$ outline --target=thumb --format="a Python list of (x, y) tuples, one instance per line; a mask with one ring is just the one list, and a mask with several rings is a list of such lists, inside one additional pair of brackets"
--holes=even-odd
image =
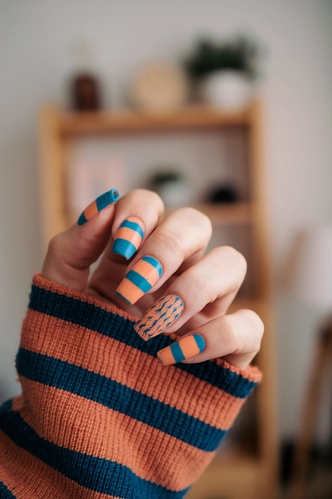
[(120, 195), (115, 188), (101, 195), (86, 208), (80, 216), (77, 223), (65, 231), (55, 236), (51, 239), (45, 259), (42, 271), (42, 275), (46, 278), (55, 282), (79, 291), (84, 291), (87, 285), (90, 265), (97, 260), (105, 248), (110, 237), (115, 208), (114, 203), (119, 199)]

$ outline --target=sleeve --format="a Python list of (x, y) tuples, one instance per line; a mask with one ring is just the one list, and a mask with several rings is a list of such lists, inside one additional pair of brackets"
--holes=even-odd
[(133, 330), (135, 318), (98, 300), (56, 284), (36, 274), (33, 281), (29, 306), (23, 325), (20, 346), (17, 358), (17, 370), (23, 394), (7, 402), (0, 409), (0, 498), (36, 499), (48, 497), (90, 499), (125, 498), (182, 498), (208, 465), (248, 395), (261, 379), (261, 374), (255, 366), (241, 371), (220, 360), (188, 365), (182, 363), (164, 368), (156, 357), (156, 352), (174, 341), (168, 336), (161, 335), (148, 342), (143, 341)]

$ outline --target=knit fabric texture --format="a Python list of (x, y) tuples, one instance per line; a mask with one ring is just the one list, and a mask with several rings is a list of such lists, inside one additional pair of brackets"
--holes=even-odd
[(38, 274), (34, 277), (28, 310), (23, 325), (20, 346), (17, 358), (17, 370), (23, 394), (4, 403), (0, 409), (0, 497), (24, 499), (55, 498), (105, 499), (116, 498), (182, 498), (211, 461), (220, 443), (236, 417), (247, 396), (261, 379), (261, 372), (254, 366), (242, 371), (219, 359), (198, 364), (179, 364), (163, 368), (156, 356), (157, 351), (175, 341), (166, 335), (161, 335), (145, 343), (132, 329), (136, 318), (103, 302), (49, 281)]

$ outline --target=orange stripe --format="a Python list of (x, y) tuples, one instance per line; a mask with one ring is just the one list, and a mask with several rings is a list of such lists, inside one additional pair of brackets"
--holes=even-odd
[(191, 358), (200, 353), (200, 351), (193, 335), (191, 335), (179, 340), (179, 344), (182, 351), (186, 359), (187, 358)]
[[(118, 341), (77, 325), (72, 325), (62, 320), (46, 316), (30, 309), (27, 314), (27, 318), (29, 325), (27, 333), (22, 335), (21, 346), (29, 350), (54, 357), (88, 369), (99, 374), (106, 376), (142, 393), (155, 398), (157, 393), (160, 401), (165, 403), (220, 429), (228, 429), (244, 403), (243, 399), (237, 398), (172, 366), (167, 369), (160, 365), (158, 359)], [(215, 411), (214, 406), (220, 402), (225, 409), (222, 414)], [(187, 390), (188, 396), (179, 398), (180, 390)], [(126, 358), (127, 368), (123, 365)], [(43, 333), (39, 334), (42, 326)]]
[(144, 295), (144, 292), (129, 280), (126, 278), (124, 278), (119, 285), (116, 291), (123, 296), (126, 300), (132, 304), (134, 303)]
[[(212, 459), (215, 453), (202, 451), (143, 423), (135, 421), (130, 417), (79, 396), (23, 378), (23, 384), (25, 391), (29, 393), (29, 406), (24, 406), (24, 399), (17, 400), (13, 406), (13, 410), (19, 410), (22, 417), (41, 437), (58, 445), (75, 451), (117, 462), (128, 467), (140, 477), (151, 481), (172, 490), (181, 490), (191, 485), (197, 477), (197, 469), (192, 467), (192, 462), (198, 462), (205, 467)], [(174, 456), (186, 456), (182, 467)], [(44, 411), (38, 412), (38, 420), (35, 415), (37, 407), (42, 407)], [(160, 452), (161, 447), (164, 451)]]
[(85, 209), (84, 211), (84, 215), (87, 220), (89, 220), (98, 213), (98, 209), (97, 206), (96, 201), (94, 201), (88, 205)]
[(34, 499), (55, 498), (59, 499), (63, 498), (80, 499), (117, 499), (116, 497), (92, 491), (76, 483), (47, 465), (28, 452), (22, 449), (15, 444), (0, 430), (0, 479), (13, 493), (17, 499)]
[(174, 364), (176, 361), (172, 353), (170, 346), (168, 346), (157, 353), (157, 355), (160, 360), (164, 366), (168, 366)]
[(127, 220), (131, 222), (137, 223), (141, 228), (144, 234), (145, 230), (145, 227), (142, 221), (139, 219), (135, 217), (129, 217)]
[(141, 260), (140, 260), (133, 266), (132, 270), (136, 272), (146, 279), (152, 286), (157, 282), (159, 278), (159, 274), (157, 270), (149, 263), (145, 261)]
[(116, 234), (116, 239), (121, 238), (131, 242), (137, 249), (139, 245), (140, 244), (142, 239), (139, 233), (129, 228), (123, 227), (118, 230)]

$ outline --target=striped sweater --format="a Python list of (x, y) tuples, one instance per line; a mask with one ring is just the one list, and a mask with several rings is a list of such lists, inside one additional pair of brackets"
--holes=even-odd
[(243, 372), (219, 360), (190, 365), (180, 364), (164, 368), (156, 358), (156, 352), (173, 341), (169, 336), (161, 335), (145, 343), (133, 330), (135, 318), (124, 312), (84, 294), (70, 290), (36, 275), (33, 282), (28, 311), (24, 320), (19, 351), (17, 357), (17, 369), (23, 394), (5, 403), (0, 407), (0, 497), (24, 499), (59, 498), (109, 499), (114, 498), (182, 498), (212, 459), (220, 443), (250, 392), (260, 380), (260, 372), (252, 366)]

